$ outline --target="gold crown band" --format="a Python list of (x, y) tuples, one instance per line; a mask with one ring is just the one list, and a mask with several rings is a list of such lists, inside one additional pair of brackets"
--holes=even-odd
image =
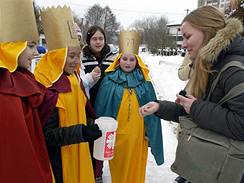
[(78, 39), (77, 32), (76, 34), (75, 26), (72, 14), (70, 8), (66, 6), (62, 7), (58, 6), (57, 8), (52, 7), (50, 8), (42, 9), (41, 13), (41, 17), (44, 31), (46, 39), (48, 50), (52, 50), (62, 48), (71, 47), (75, 47), (80, 45)]
[(39, 37), (36, 24), (34, 11), (33, 4), (32, 0), (1, 0), (0, 3), (0, 42), (7, 42), (28, 41), (38, 41)]
[(122, 53), (129, 52), (127, 53), (132, 53), (137, 55), (139, 50), (140, 40), (140, 36), (139, 32), (131, 31), (123, 31), (120, 33), (119, 40), (119, 52)]

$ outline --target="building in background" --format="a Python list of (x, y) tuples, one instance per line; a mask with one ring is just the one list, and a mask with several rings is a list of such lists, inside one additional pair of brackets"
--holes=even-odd
[(167, 26), (168, 34), (171, 38), (170, 40), (174, 41), (174, 47), (167, 47), (161, 50), (161, 55), (169, 56), (174, 55), (182, 55), (182, 57), (185, 53), (187, 51), (183, 48), (182, 47), (183, 38), (182, 34), (180, 30), (181, 23), (170, 23), (165, 26)]
[(175, 48), (180, 48), (182, 44), (183, 39), (182, 34), (180, 30), (180, 28), (181, 24), (179, 23), (171, 23), (166, 25), (168, 30), (168, 33), (170, 37), (174, 37), (171, 39), (175, 41)]
[(205, 5), (211, 5), (219, 9), (223, 12), (225, 13), (230, 11), (230, 0), (198, 0), (198, 7)]

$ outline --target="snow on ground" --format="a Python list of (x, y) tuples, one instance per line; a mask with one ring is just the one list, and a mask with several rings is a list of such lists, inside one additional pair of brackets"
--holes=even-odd
[[(180, 90), (184, 88), (185, 82), (179, 80), (178, 77), (177, 71), (184, 57), (178, 56), (154, 56), (150, 54), (146, 53), (141, 53), (140, 55), (147, 65), (150, 71), (150, 75), (152, 79), (153, 84), (157, 94), (158, 99), (163, 100), (167, 100), (174, 101), (176, 97), (176, 93), (179, 93)], [(149, 148), (149, 153), (147, 165), (146, 179), (146, 183), (174, 183), (174, 180), (177, 175), (170, 170), (170, 167), (174, 160), (177, 143), (175, 131), (177, 124), (175, 123), (169, 122), (162, 120), (163, 139), (164, 147), (164, 153), (165, 161), (163, 165), (157, 166), (153, 157), (151, 154)], [(105, 162), (104, 167), (104, 173), (103, 177), (104, 183), (111, 183), (110, 175), (109, 173), (108, 162)]]

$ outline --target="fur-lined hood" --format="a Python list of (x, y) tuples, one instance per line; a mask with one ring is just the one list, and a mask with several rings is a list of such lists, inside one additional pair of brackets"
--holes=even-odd
[(236, 43), (235, 42), (236, 38), (241, 39), (239, 33), (243, 31), (243, 26), (240, 20), (239, 20), (235, 18), (231, 18), (226, 21), (226, 26), (222, 29), (217, 32), (215, 36), (209, 41), (207, 45), (202, 48), (199, 53), (199, 56), (204, 59), (206, 63), (213, 63), (218, 60), (217, 59), (221, 52), (232, 51), (234, 51), (230, 49), (235, 49), (239, 46), (239, 50), (241, 46), (242, 48), (242, 54), (244, 57), (244, 41), (240, 42), (239, 41), (240, 47), (239, 45), (232, 45)]

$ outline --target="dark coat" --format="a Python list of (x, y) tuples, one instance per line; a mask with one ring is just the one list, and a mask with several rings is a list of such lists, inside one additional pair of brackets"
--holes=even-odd
[(97, 66), (99, 66), (101, 70), (101, 77), (98, 81), (90, 90), (90, 100), (93, 106), (94, 106), (95, 101), (98, 90), (101, 82), (105, 74), (104, 73), (104, 72), (112, 62), (113, 62), (117, 55), (117, 51), (113, 50), (112, 51), (108, 45), (106, 45), (103, 49), (100, 57), (95, 57), (95, 56), (90, 49), (88, 45), (83, 48), (83, 55), (82, 62), (85, 68), (85, 73), (89, 73)]
[(48, 149), (49, 156), (51, 164), (53, 169), (53, 173), (55, 177), (56, 183), (61, 183), (63, 182), (62, 173), (62, 167), (61, 150), (61, 146), (63, 146), (73, 144), (77, 144), (81, 142), (84, 142), (84, 139), (82, 131), (82, 125), (75, 125), (67, 127), (59, 127), (59, 121), (58, 110), (59, 109), (55, 108), (51, 116), (46, 124), (44, 128), (44, 132)]
[[(233, 56), (239, 56), (239, 61), (244, 64), (244, 39), (238, 34), (242, 30), (240, 22), (232, 19), (230, 19), (228, 24), (221, 33), (216, 35), (207, 45), (200, 50), (200, 54), (206, 57), (206, 61), (212, 63), (214, 68), (211, 68), (217, 72), (210, 73), (206, 95), (201, 101), (200, 99), (193, 102), (190, 111), (190, 116), (193, 120), (196, 123), (202, 128), (211, 130), (230, 138), (237, 140), (244, 140), (244, 93), (225, 103), (221, 106), (217, 105), (218, 101), (232, 88), (238, 84), (244, 82), (244, 71), (236, 67), (231, 67), (222, 73), (220, 78), (211, 96), (209, 101), (205, 101), (213, 81), (223, 66), (232, 60)], [(186, 114), (183, 107), (172, 102), (164, 101), (159, 101), (160, 105), (160, 108), (157, 114), (164, 119), (178, 122), (179, 118), (178, 117)]]

